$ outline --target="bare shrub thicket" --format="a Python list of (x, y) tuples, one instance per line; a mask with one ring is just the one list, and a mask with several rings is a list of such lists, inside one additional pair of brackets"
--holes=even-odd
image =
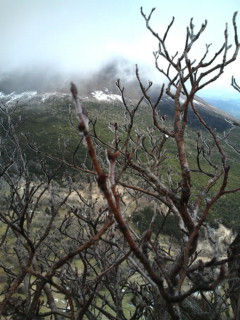
[[(193, 99), (197, 92), (219, 78), (227, 66), (236, 59), (239, 49), (235, 12), (233, 19), (234, 45), (230, 47), (227, 27), (222, 45), (216, 53), (210, 55), (210, 45), (206, 45), (206, 50), (200, 59), (191, 58), (192, 49), (206, 28), (207, 20), (195, 31), (192, 19), (188, 28), (183, 51), (172, 55), (167, 49), (167, 38), (173, 24), (173, 19), (162, 36), (153, 30), (150, 23), (154, 8), (148, 16), (141, 10), (142, 15), (150, 32), (158, 40), (159, 48), (154, 54), (156, 69), (167, 78), (168, 84), (159, 88), (157, 97), (151, 95), (152, 82), (142, 81), (136, 66), (136, 76), (141, 92), (140, 100), (133, 102), (128, 100), (120, 80), (116, 84), (122, 97), (123, 119), (110, 122), (111, 142), (104, 140), (99, 134), (96, 120), (89, 118), (84, 103), (79, 99), (76, 84), (70, 86), (78, 120), (78, 128), (91, 164), (80, 164), (76, 161), (79, 147), (75, 151), (71, 161), (46, 154), (26, 136), (16, 134), (16, 128), (21, 125), (21, 119), (12, 120), (13, 109), (1, 106), (3, 119), (1, 123), (2, 136), (1, 145), (2, 160), (1, 167), (1, 208), (0, 212), (1, 228), (1, 292), (0, 313), (2, 319), (193, 319), (228, 319), (233, 316), (230, 305), (228, 281), (239, 275), (227, 269), (227, 263), (236, 259), (239, 253), (228, 258), (219, 253), (218, 242), (207, 222), (213, 206), (221, 197), (239, 191), (239, 187), (232, 189), (228, 188), (230, 166), (222, 144), (224, 139), (215, 132), (201, 116)], [(190, 108), (204, 129), (196, 132), (195, 161), (190, 163), (193, 151), (188, 146), (187, 132), (188, 116)], [(140, 231), (132, 225), (132, 216), (137, 212), (143, 212), (148, 205), (153, 214), (145, 229)], [(161, 111), (164, 92), (174, 101), (173, 122), (167, 121)], [(151, 126), (143, 127), (136, 120), (142, 106), (151, 118)], [(211, 256), (201, 256), (200, 244), (203, 234), (207, 235)], [(79, 179), (67, 173), (59, 182), (58, 175), (64, 165), (77, 170)], [(177, 241), (162, 234), (169, 220), (177, 234)], [(31, 159), (23, 151), (23, 141), (27, 141), (32, 153)], [(55, 168), (49, 167), (46, 156), (55, 162)]]

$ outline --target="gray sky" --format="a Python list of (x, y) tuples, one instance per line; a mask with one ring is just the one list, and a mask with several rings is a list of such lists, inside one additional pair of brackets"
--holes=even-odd
[[(222, 43), (225, 23), (229, 21), (229, 35), (233, 35), (230, 31), (233, 12), (240, 9), (239, 0), (203, 0), (199, 1), (181, 0), (162, 1), (145, 0), (40, 0), (0, 0), (0, 41), (1, 45), (0, 56), (1, 73), (21, 68), (26, 70), (37, 67), (49, 72), (50, 68), (55, 68), (59, 71), (79, 73), (97, 68), (113, 56), (123, 56), (128, 58), (134, 63), (145, 66), (149, 66), (149, 78), (155, 78), (156, 74), (152, 72), (154, 63), (151, 52), (157, 49), (157, 43), (145, 27), (144, 21), (140, 14), (140, 5), (148, 14), (153, 6), (157, 8), (152, 19), (152, 24), (159, 33), (163, 32), (174, 14), (176, 21), (172, 29), (169, 44), (170, 50), (173, 54), (177, 48), (183, 45), (183, 38), (190, 18), (194, 16), (194, 23), (197, 29), (206, 18), (208, 22), (208, 26), (202, 38), (201, 45), (195, 52), (196, 56), (205, 48), (205, 43), (214, 43), (211, 49), (212, 55)], [(230, 85), (231, 76), (235, 75), (240, 83), (240, 57), (233, 66), (228, 68), (220, 81), (205, 92), (210, 94), (212, 90), (221, 90), (221, 94), (229, 94), (234, 93)], [(240, 34), (240, 12), (237, 20)]]

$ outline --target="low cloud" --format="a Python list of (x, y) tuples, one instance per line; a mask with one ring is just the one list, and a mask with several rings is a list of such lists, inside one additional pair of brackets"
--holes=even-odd
[[(119, 93), (115, 83), (117, 79), (121, 79), (121, 84), (125, 86), (127, 91), (136, 91), (138, 86), (135, 74), (135, 62), (119, 57), (114, 57), (93, 70), (89, 71), (76, 70), (75, 72), (60, 71), (56, 68), (52, 67), (48, 65), (21, 69), (19, 68), (2, 74), (0, 78), (0, 92), (7, 94), (13, 92), (20, 93), (26, 91), (48, 92), (59, 91), (68, 92), (69, 88), (69, 84), (71, 81), (76, 82), (81, 95), (89, 95), (89, 93), (95, 90), (103, 90), (107, 88), (113, 93)], [(142, 75), (143, 80), (147, 78), (148, 68), (145, 66), (140, 66), (140, 70)]]

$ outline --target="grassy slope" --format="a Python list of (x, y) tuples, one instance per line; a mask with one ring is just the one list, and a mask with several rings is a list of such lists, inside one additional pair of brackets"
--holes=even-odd
[[(74, 114), (70, 117), (73, 121), (74, 127), (70, 126), (69, 116), (69, 101), (60, 101), (54, 100), (40, 105), (29, 105), (19, 106), (15, 114), (16, 120), (20, 114), (22, 119), (21, 125), (17, 129), (17, 133), (30, 133), (30, 140), (37, 142), (40, 149), (55, 156), (63, 157), (63, 153), (64, 145), (68, 147), (64, 150), (64, 158), (71, 160), (73, 151), (79, 144), (81, 138), (75, 128), (77, 124)], [(86, 103), (90, 118), (97, 121), (96, 127), (98, 132), (103, 140), (111, 141), (113, 137), (113, 133), (108, 129), (108, 125), (111, 121), (123, 123), (124, 111), (121, 104), (115, 104), (90, 101)], [(220, 220), (229, 226), (234, 227), (240, 227), (240, 218), (239, 214), (240, 202), (240, 198), (238, 194), (230, 194), (221, 199), (214, 207), (212, 211), (212, 221)], [(196, 154), (195, 150), (196, 140), (196, 131), (201, 130), (201, 126), (198, 125), (191, 114), (191, 121), (186, 134), (187, 146), (187, 150), (191, 169), (196, 169)], [(239, 177), (240, 167), (239, 156), (234, 149), (223, 143), (224, 149), (228, 157), (231, 166), (229, 184), (229, 188), (234, 188), (239, 186)], [(146, 106), (142, 106), (139, 110), (136, 116), (136, 127), (144, 132), (151, 123), (151, 115)], [(169, 139), (166, 145), (167, 149), (167, 160), (163, 165), (163, 169), (171, 168), (176, 173), (178, 166), (175, 147), (170, 139)], [(210, 121), (219, 131), (225, 130), (223, 119), (218, 120), (211, 115), (205, 114), (205, 119)], [(198, 187), (207, 180), (203, 175), (196, 173), (193, 176), (193, 184), (197, 188), (193, 190), (193, 194), (198, 191)], [(231, 133), (228, 139), (233, 145), (237, 145), (240, 138), (240, 129), (236, 128)], [(86, 151), (82, 146), (78, 150), (76, 158), (77, 164), (81, 165), (86, 157)], [(170, 110), (170, 106), (166, 104), (161, 107), (162, 114), (168, 114), (168, 121), (172, 122)], [(53, 167), (57, 165), (50, 161), (49, 165)], [(26, 144), (25, 139), (21, 136), (23, 143)], [(31, 158), (32, 152), (27, 151)], [(217, 160), (217, 151), (214, 156)]]

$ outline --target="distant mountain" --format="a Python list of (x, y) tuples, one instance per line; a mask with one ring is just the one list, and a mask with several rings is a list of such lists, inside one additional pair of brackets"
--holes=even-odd
[(234, 99), (230, 98), (222, 99), (212, 97), (208, 97), (204, 99), (210, 104), (232, 115), (237, 118), (240, 118), (240, 96), (239, 94), (239, 99)]
[[(74, 109), (71, 107), (72, 101), (70, 93), (58, 92), (39, 93), (34, 91), (20, 93), (0, 94), (0, 105), (3, 112), (7, 108), (14, 110), (13, 115), (16, 126), (16, 133), (23, 146), (27, 160), (40, 156), (29, 148), (26, 142), (26, 137), (30, 144), (36, 146), (41, 150), (59, 159), (63, 158), (71, 163), (74, 155), (74, 164), (81, 166), (87, 158), (87, 150), (78, 143), (81, 138), (77, 129), (77, 122)], [(239, 144), (240, 138), (240, 120), (211, 105), (196, 96), (194, 102), (197, 109), (209, 126), (217, 131), (220, 139), (224, 136), (226, 139), (221, 142), (227, 156), (228, 162), (231, 167), (229, 188), (239, 187), (240, 158)], [(113, 138), (112, 123), (118, 123), (124, 131), (125, 112), (120, 95), (109, 89), (98, 87), (86, 94), (81, 94), (81, 98), (86, 105), (91, 122), (95, 127), (101, 140), (111, 143)], [(239, 209), (240, 205), (238, 194), (231, 194), (226, 198), (222, 198), (212, 210), (212, 221), (216, 222), (219, 218), (226, 225), (232, 227), (240, 227)], [(196, 170), (196, 143), (197, 131), (202, 131), (205, 136), (205, 130), (199, 122), (191, 109), (189, 109), (189, 120), (186, 135), (190, 166)], [(145, 133), (152, 124), (150, 107), (143, 103), (138, 110), (133, 132), (138, 131)], [(164, 117), (166, 126), (172, 127), (174, 102), (170, 97), (164, 94), (158, 108), (159, 114)], [(168, 161), (168, 165), (177, 171), (176, 150), (173, 139), (168, 139), (166, 153)], [(59, 171), (59, 180), (62, 173), (66, 172), (77, 178), (75, 170), (65, 167)], [(51, 170), (56, 170), (56, 162), (48, 158), (43, 158)], [(130, 105), (134, 105), (136, 101), (136, 92), (134, 92), (132, 100), (128, 100)], [(4, 128), (0, 126), (0, 136), (4, 138), (7, 132)], [(33, 172), (37, 174), (38, 169), (32, 160)], [(4, 112), (0, 123), (4, 124)], [(157, 92), (152, 92), (152, 97), (157, 96)], [(228, 218), (231, 211), (231, 219)], [(78, 149), (77, 156), (74, 154)]]
[[(211, 128), (221, 132), (230, 129), (233, 125), (240, 126), (240, 119), (238, 119), (228, 112), (217, 108), (211, 104), (200, 98), (196, 96), (194, 100), (194, 103), (198, 111), (208, 125), (209, 124)], [(160, 114), (166, 114), (169, 118), (173, 117), (173, 114), (172, 110), (173, 106), (173, 102), (171, 98), (164, 94), (162, 100), (159, 106), (159, 110)], [(188, 124), (192, 127), (199, 129), (203, 128), (194, 114), (191, 108), (189, 108), (189, 119)], [(180, 98), (183, 100), (185, 97)]]
[[(71, 98), (70, 94), (59, 92), (51, 92), (39, 93), (36, 91), (25, 91), (27, 92), (5, 94), (0, 91), (0, 102), (8, 106), (13, 106), (17, 104), (22, 105), (45, 105), (54, 102), (56, 103), (61, 102), (66, 102), (72, 99)], [(233, 125), (240, 126), (240, 120), (232, 115), (227, 108), (218, 108), (198, 97), (195, 97), (194, 102), (198, 111), (206, 122), (214, 129), (221, 132), (230, 129)], [(121, 96), (113, 92), (107, 88), (100, 90), (89, 91), (87, 95), (82, 96), (82, 100), (86, 102), (95, 101), (111, 103), (121, 103)], [(168, 95), (164, 94), (158, 108), (160, 114), (166, 116), (169, 120), (173, 120), (173, 110), (174, 102)], [(201, 125), (191, 109), (190, 107), (189, 112), (189, 125), (194, 128), (201, 129)], [(133, 104), (136, 99), (136, 90), (132, 95), (131, 100)], [(153, 101), (157, 93), (153, 91), (152, 95)], [(240, 118), (240, 101), (237, 101), (239, 105), (239, 112), (237, 109)], [(182, 96), (182, 101), (185, 99)], [(237, 103), (234, 107), (237, 108)], [(221, 101), (220, 99), (215, 101)], [(224, 106), (224, 103), (220, 105)]]

